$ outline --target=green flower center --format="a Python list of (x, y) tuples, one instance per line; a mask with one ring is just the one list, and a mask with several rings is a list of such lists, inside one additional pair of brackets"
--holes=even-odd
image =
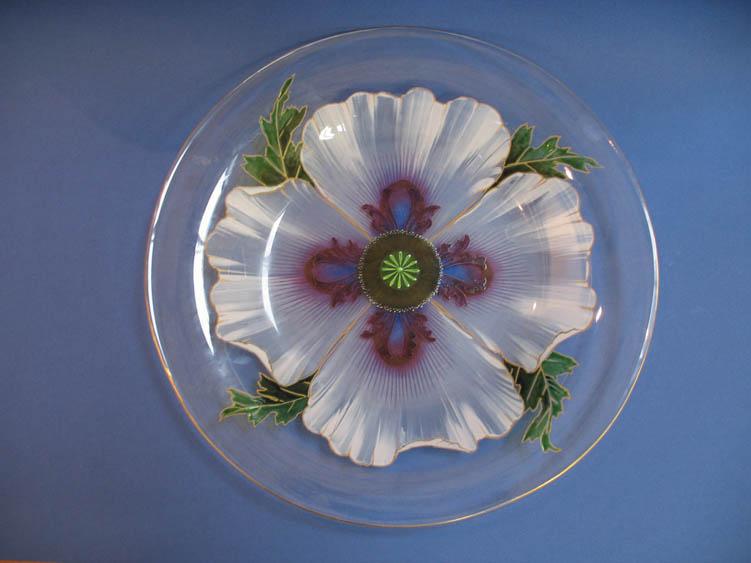
[(358, 269), (360, 282), (363, 292), (375, 306), (394, 312), (402, 312), (416, 309), (428, 301), (437, 291), (442, 272), (440, 259), (435, 248), (429, 241), (417, 234), (405, 231), (397, 230), (382, 234), (371, 240), (362, 253)]
[(400, 250), (391, 253), (382, 261), (380, 270), (381, 278), (389, 287), (398, 289), (398, 290), (410, 288), (417, 280), (420, 273), (420, 269), (417, 260), (409, 253)]

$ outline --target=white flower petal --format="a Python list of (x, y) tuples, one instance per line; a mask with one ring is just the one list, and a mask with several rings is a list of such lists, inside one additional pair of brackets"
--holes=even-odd
[(445, 104), (437, 102), (430, 90), (416, 88), (399, 97), (386, 93), (355, 93), (344, 102), (324, 106), (315, 112), (304, 128), (302, 158), (304, 168), (324, 194), (346, 213), (369, 228), (362, 206), (366, 204), (378, 205), (381, 190), (400, 180), (408, 180), (423, 190), (427, 205), (437, 205), (441, 207), (433, 218), (433, 229), (437, 229), (467, 207), (499, 176), (510, 145), (510, 136), (497, 110), (470, 98), (457, 98)]
[(483, 348), (429, 304), (419, 310), (428, 317), (428, 326), (436, 340), (422, 344), (415, 362), (396, 368), (387, 366), (375, 352), (371, 341), (362, 337), (367, 316), (363, 316), (324, 363), (311, 385), (308, 405), (302, 416), (307, 429), (326, 437), (335, 454), (349, 457), (358, 464), (382, 466), (392, 463), (399, 452), (418, 446), (430, 446), (474, 452), (479, 440), (486, 437), (499, 437), (506, 434), (523, 413), (523, 403), (501, 359)]
[(330, 296), (311, 288), (304, 276), (304, 264), (314, 251), (330, 245), (333, 236), (343, 243), (350, 239), (364, 247), (366, 240), (333, 209), (304, 181), (292, 181), (275, 188), (235, 188), (226, 198), (227, 215), (218, 222), (207, 243), (206, 250), (210, 264), (218, 270), (219, 280), (212, 289), (210, 297), (217, 314), (216, 334), (220, 338), (257, 354), (271, 376), (282, 385), (289, 385), (311, 374), (332, 343), (365, 305), (364, 300), (342, 303), (332, 308)]
[(582, 220), (579, 197), (574, 187), (562, 179), (553, 178), (547, 179), (535, 174), (518, 174), (510, 177), (486, 195), (476, 207), (439, 236), (437, 243), (450, 243), (466, 235), (470, 237), (470, 250), (486, 257), (493, 271), (493, 277), (486, 291), (469, 297), (467, 305), (462, 307), (442, 301), (450, 316), (482, 340), (485, 345), (528, 371), (534, 370), (562, 340), (586, 329), (593, 320), (596, 296), (589, 283), (589, 259), (594, 237), (592, 226)]

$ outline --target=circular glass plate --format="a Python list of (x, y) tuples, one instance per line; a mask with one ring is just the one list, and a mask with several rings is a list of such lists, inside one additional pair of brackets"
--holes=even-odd
[[(506, 505), (548, 484), (571, 468), (602, 438), (621, 411), (639, 375), (651, 337), (657, 300), (658, 278), (656, 247), (646, 207), (629, 164), (598, 120), (567, 88), (535, 65), (501, 48), (470, 38), (444, 32), (405, 28), (381, 28), (347, 33), (320, 40), (290, 52), (253, 74), (220, 101), (187, 139), (166, 179), (151, 225), (146, 260), (146, 299), (153, 337), (169, 380), (192, 423), (225, 460), (258, 486), (299, 507), (337, 520), (380, 526), (420, 526), (456, 521)], [(228, 401), (227, 387), (253, 390), (259, 369), (256, 358), (214, 337), (214, 317), (207, 294), (216, 277), (204, 255), (205, 238), (224, 211), (224, 197), (235, 186), (253, 184), (240, 167), (242, 154), (254, 153), (260, 143), (259, 116), (267, 114), (282, 82), (294, 73), (291, 103), (308, 106), (310, 114), (324, 104), (341, 101), (355, 91), (384, 91), (400, 94), (415, 86), (427, 87), (442, 101), (467, 95), (499, 109), (510, 130), (525, 122), (537, 126), (538, 142), (554, 133), (577, 152), (595, 158), (603, 167), (573, 180), (581, 196), (583, 217), (593, 225), (596, 237), (591, 264), (591, 280), (600, 300), (594, 326), (558, 348), (576, 358), (580, 365), (564, 382), (573, 395), (553, 427), (553, 440), (563, 451), (544, 454), (537, 443), (521, 443), (529, 414), (502, 440), (483, 440), (473, 454), (422, 447), (402, 453), (393, 465), (383, 468), (364, 468), (332, 453), (323, 438), (307, 431), (299, 421), (280, 427), (268, 421), (254, 428), (238, 416), (219, 423), (218, 414)]]

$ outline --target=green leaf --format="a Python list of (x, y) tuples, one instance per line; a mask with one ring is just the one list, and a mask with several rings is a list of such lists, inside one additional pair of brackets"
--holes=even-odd
[(300, 160), (300, 154), (302, 147), (302, 142), (296, 143), (290, 143), (284, 158), (285, 168), (295, 177), (296, 177), (310, 181), (302, 169), (302, 166)]
[(574, 153), (570, 147), (559, 147), (560, 136), (550, 136), (538, 147), (532, 146), (534, 127), (527, 124), (523, 124), (517, 128), (512, 137), (510, 149), (501, 176), (491, 187), (495, 186), (508, 177), (516, 173), (536, 173), (546, 177), (567, 178), (559, 167), (563, 165), (587, 174), (591, 168), (601, 167), (594, 159)]
[(244, 169), (252, 177), (261, 184), (267, 186), (275, 186), (283, 182), (287, 179), (299, 178), (310, 182), (310, 177), (303, 171), (300, 159), (302, 144), (293, 142), (292, 137), (306, 115), (307, 107), (287, 106), (290, 88), (295, 76), (291, 76), (283, 83), (269, 116), (259, 118), (259, 125), (265, 141), (262, 155), (245, 155)]
[(309, 386), (313, 375), (288, 387), (281, 386), (262, 372), (257, 383), (255, 395), (233, 388), (228, 389), (231, 401), (231, 405), (223, 409), (220, 414), (220, 420), (237, 415), (244, 415), (254, 427), (272, 415), (276, 425), (285, 425), (301, 414), (307, 404)]
[(540, 438), (541, 448), (542, 446), (543, 451), (550, 451), (558, 453), (562, 450), (551, 443), (549, 430), (548, 433), (543, 434)]
[(572, 358), (556, 352), (553, 352), (543, 363), (546, 375), (557, 376), (566, 373), (572, 373), (574, 369), (579, 364)]
[(523, 437), (523, 441), (530, 441), (540, 439), (549, 427), (551, 413), (549, 409), (541, 409), (533, 419), (528, 426)]
[(247, 173), (253, 177), (264, 186), (277, 186), (285, 180), (285, 176), (281, 174), (277, 168), (263, 156), (258, 155), (256, 156), (244, 156), (245, 162), (244, 168)]
[(518, 161), (524, 151), (530, 146), (534, 127), (523, 124), (516, 130), (512, 138), (511, 145), (506, 161), (507, 164)]
[(526, 411), (534, 411), (535, 415), (527, 427), (523, 436), (523, 442), (539, 440), (543, 451), (561, 451), (551, 442), (552, 421), (563, 412), (563, 400), (570, 398), (570, 393), (558, 380), (559, 376), (572, 373), (577, 364), (574, 359), (554, 351), (541, 365), (539, 369), (533, 372), (526, 372), (520, 367), (507, 362), (506, 365), (519, 388), (520, 393), (524, 401)]
[(267, 146), (264, 151), (263, 158), (266, 164), (270, 165), (274, 170), (276, 172), (283, 177), (286, 177), (285, 169), (282, 157), (277, 154), (271, 146)]
[(229, 390), (231, 398), (234, 403), (240, 407), (247, 406), (255, 404), (255, 399), (253, 396), (249, 395), (242, 391), (230, 388)]

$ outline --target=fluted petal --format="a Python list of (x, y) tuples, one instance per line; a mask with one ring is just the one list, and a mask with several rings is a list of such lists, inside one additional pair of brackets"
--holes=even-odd
[(518, 174), (510, 177), (488, 193), (475, 208), (438, 236), (437, 244), (450, 244), (468, 235), (471, 252), (485, 257), (491, 270), (491, 278), (484, 292), (470, 296), (463, 306), (454, 301), (441, 300), (449, 315), (474, 334), (487, 346), (528, 371), (534, 370), (561, 341), (587, 328), (592, 323), (597, 297), (589, 282), (589, 259), (594, 238), (593, 229), (581, 216), (579, 197), (574, 187), (563, 179), (542, 177), (534, 174)]
[(324, 106), (315, 112), (304, 128), (302, 158), (304, 168), (327, 197), (353, 218), (370, 229), (369, 219), (362, 209), (363, 205), (378, 205), (382, 189), (401, 181), (409, 181), (424, 193), (426, 205), (437, 205), (441, 207), (433, 216), (433, 229), (440, 227), (475, 200), (499, 175), (510, 146), (509, 133), (496, 109), (469, 98), (458, 98), (444, 104), (437, 102), (430, 90), (415, 87), (401, 97), (385, 93), (356, 93), (343, 102)]
[(304, 269), (307, 259), (317, 251), (330, 246), (333, 237), (342, 243), (351, 241), (364, 247), (366, 240), (316, 193), (306, 182), (290, 181), (275, 188), (235, 188), (226, 198), (226, 216), (218, 222), (207, 243), (207, 253), (210, 264), (217, 270), (219, 278), (210, 295), (217, 314), (216, 333), (218, 337), (255, 353), (275, 380), (283, 385), (289, 385), (311, 374), (331, 344), (367, 303), (363, 297), (348, 299), (333, 306), (331, 296), (312, 287), (305, 277)]
[(367, 329), (367, 315), (363, 315), (351, 331), (339, 342), (311, 384), (308, 404), (302, 419), (308, 429), (325, 437), (336, 454), (349, 457), (358, 464), (381, 466), (391, 464), (399, 452), (418, 446), (433, 446), (470, 452), (476, 449), (478, 440), (487, 437), (499, 437), (507, 433), (523, 413), (523, 403), (509, 374), (500, 358), (486, 350), (431, 305), (427, 305), (419, 311), (427, 316), (427, 326), (435, 340), (423, 343), (414, 361), (399, 367), (388, 366), (375, 351), (371, 340), (361, 337)]

